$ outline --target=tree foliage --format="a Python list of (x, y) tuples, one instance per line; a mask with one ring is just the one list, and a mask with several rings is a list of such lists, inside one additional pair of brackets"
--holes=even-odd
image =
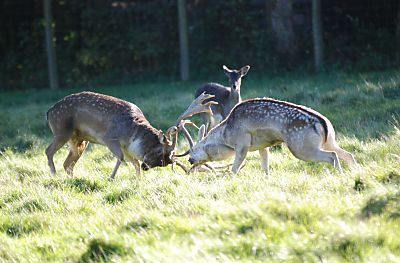
[[(121, 1), (99, 0), (58, 0), (52, 2), (54, 22), (52, 26), (54, 30), (61, 87), (100, 83), (105, 84), (131, 82), (156, 78), (170, 80), (179, 79), (179, 42), (177, 4), (177, 0), (125, 0)], [(272, 72), (290, 68), (304, 68), (312, 64), (311, 0), (290, 0), (291, 11), (287, 19), (292, 25), (295, 42), (295, 55), (288, 56), (280, 51), (279, 39), (272, 28), (272, 16), (279, 0), (187, 0), (188, 32), (192, 78), (203, 79), (210, 74), (219, 74), (222, 63), (236, 68), (250, 63), (258, 72)], [(398, 0), (386, 0), (384, 6), (376, 0), (356, 1), (341, 1), (327, 0), (322, 3), (323, 38), (326, 45), (326, 65), (336, 64), (347, 65), (360, 64), (368, 68), (391, 65), (397, 51), (395, 38), (396, 28), (400, 28), (398, 15), (399, 5)], [(5, 0), (0, 2), (0, 68), (0, 89), (14, 89), (34, 87), (47, 87), (47, 78), (44, 27), (42, 0), (25, 1), (21, 0)], [(288, 46), (287, 53), (293, 52)]]

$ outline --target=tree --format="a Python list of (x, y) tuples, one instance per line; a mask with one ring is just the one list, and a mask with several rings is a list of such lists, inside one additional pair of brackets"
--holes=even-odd
[[(275, 3), (271, 11), (271, 22), (272, 30), (274, 31), (276, 40), (276, 47), (279, 53), (285, 56), (291, 60), (295, 60), (298, 52), (298, 47), (296, 37), (293, 26), (292, 15), (292, 4), (290, 0), (277, 0), (270, 3)], [(269, 5), (267, 2), (267, 6)]]
[(58, 89), (58, 76), (57, 69), (56, 54), (53, 39), (52, 19), (51, 4), (51, 0), (44, 0), (43, 4), (44, 6), (45, 29), (45, 33), (46, 51), (48, 63), (48, 69), (50, 88), (53, 89)]
[(312, 19), (313, 39), (314, 59), (314, 63), (315, 69), (318, 73), (323, 68), (324, 62), (323, 57), (324, 49), (322, 31), (321, 10), (321, 4), (320, 0), (312, 0)]
[(187, 25), (186, 4), (186, 0), (178, 0), (178, 10), (179, 32), (180, 54), (180, 68), (181, 80), (188, 80), (189, 78), (189, 58), (188, 35)]

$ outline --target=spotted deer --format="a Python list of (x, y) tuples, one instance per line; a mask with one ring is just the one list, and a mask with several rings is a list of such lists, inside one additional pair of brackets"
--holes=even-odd
[(223, 65), (224, 74), (225, 73), (229, 80), (230, 86), (228, 87), (222, 85), (217, 83), (206, 83), (196, 90), (195, 95), (195, 99), (202, 93), (210, 94), (215, 96), (212, 100), (218, 103), (212, 106), (212, 114), (206, 113), (201, 113), (200, 115), (203, 124), (205, 124), (207, 131), (219, 123), (228, 116), (230, 112), (234, 106), (242, 101), (240, 92), (241, 84), (241, 79), (249, 72), (250, 66), (245, 66), (238, 70), (232, 70)]
[(262, 167), (267, 175), (269, 172), (269, 147), (282, 143), (286, 143), (290, 151), (298, 158), (305, 161), (320, 161), (327, 162), (342, 171), (338, 157), (350, 165), (356, 164), (352, 154), (340, 148), (335, 139), (335, 131), (330, 121), (323, 115), (309, 108), (291, 103), (270, 98), (248, 99), (235, 106), (227, 118), (205, 135), (205, 129), (203, 125), (199, 131), (199, 140), (197, 144), (191, 143), (192, 148), (186, 153), (190, 154), (189, 162), (195, 167), (211, 161), (220, 161), (235, 156), (232, 168), (232, 173), (237, 173), (249, 151), (259, 151)]
[[(49, 109), (47, 113), (47, 120), (54, 137), (52, 143), (47, 147), (46, 152), (51, 173), (55, 175), (56, 171), (53, 160), (54, 154), (64, 145), (68, 142), (70, 149), (69, 153), (64, 163), (64, 168), (68, 174), (72, 175), (74, 166), (90, 142), (105, 145), (118, 160), (109, 179), (113, 179), (122, 161), (126, 160), (132, 162), (136, 171), (136, 175), (140, 176), (140, 168), (147, 170), (153, 167), (172, 165), (176, 164), (186, 171), (188, 171), (184, 165), (176, 159), (175, 151), (178, 133), (185, 124), (182, 120), (192, 115), (186, 112), (179, 117), (176, 124), (167, 130), (166, 134), (152, 127), (140, 109), (134, 104), (111, 96), (90, 92), (81, 92), (64, 97)], [(201, 103), (214, 96), (202, 94), (197, 100), (193, 101), (195, 112), (211, 112), (210, 106), (215, 102)], [(139, 161), (142, 161), (141, 167)]]

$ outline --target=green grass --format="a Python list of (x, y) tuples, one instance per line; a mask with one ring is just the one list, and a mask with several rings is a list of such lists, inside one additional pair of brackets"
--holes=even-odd
[[(166, 262), (187, 261), (290, 262), (309, 261), (350, 262), (392, 262), (400, 259), (400, 70), (382, 72), (351, 73), (333, 72), (312, 76), (293, 74), (277, 77), (261, 77), (249, 72), (242, 83), (243, 98), (268, 96), (310, 106), (328, 117), (337, 131), (339, 144), (355, 155), (359, 165), (351, 169), (344, 165), (345, 171), (343, 175), (327, 164), (302, 162), (293, 157), (285, 146), (273, 148), (270, 164), (270, 177), (265, 177), (257, 154), (251, 152), (246, 160), (246, 166), (235, 176), (228, 173), (215, 174), (211, 173), (174, 174), (169, 167), (150, 170), (137, 179), (132, 165), (122, 165), (114, 181), (106, 181), (116, 162), (105, 147), (91, 145), (76, 166), (74, 178), (69, 176), (62, 170), (62, 164), (67, 154), (66, 146), (54, 157), (58, 174), (50, 176), (44, 151), (52, 138), (44, 118), (46, 110), (61, 97), (78, 90), (42, 91), (33, 90), (1, 93), (0, 101), (0, 261), (22, 262), (65, 261), (79, 262), (132, 261)], [(94, 90), (129, 100), (140, 106), (154, 127), (166, 130), (191, 101), (193, 91), (201, 83), (177, 82), (98, 88)], [(182, 140), (180, 152), (187, 146)]]

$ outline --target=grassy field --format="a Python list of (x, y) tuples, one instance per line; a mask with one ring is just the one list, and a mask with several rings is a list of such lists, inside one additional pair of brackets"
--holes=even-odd
[[(293, 74), (277, 77), (257, 77), (251, 71), (242, 82), (242, 93), (244, 98), (268, 96), (310, 106), (329, 118), (337, 131), (339, 144), (345, 149), (353, 153), (359, 165), (351, 169), (344, 165), (345, 171), (343, 175), (327, 164), (302, 162), (293, 157), (285, 146), (272, 150), (270, 177), (265, 177), (257, 154), (250, 154), (244, 167), (238, 175), (208, 173), (174, 174), (170, 167), (151, 170), (136, 179), (132, 165), (122, 165), (113, 183), (106, 180), (116, 162), (104, 146), (90, 146), (75, 168), (75, 177), (68, 176), (61, 168), (67, 153), (66, 147), (55, 155), (57, 175), (50, 175), (44, 151), (52, 138), (45, 120), (45, 113), (50, 106), (65, 95), (81, 90), (92, 90), (116, 96), (133, 102), (139, 106), (154, 126), (166, 130), (191, 101), (194, 89), (200, 84), (196, 82), (158, 83), (126, 86), (62, 90), (58, 91), (40, 90), (0, 93), (0, 262), (89, 261), (173, 262), (192, 261), (196, 262), (213, 261), (272, 261), (297, 262), (301, 261), (358, 262), (400, 262), (400, 69), (391, 71), (355, 73), (332, 72), (314, 76)], [(179, 150), (184, 150), (186, 146), (183, 140)]]

